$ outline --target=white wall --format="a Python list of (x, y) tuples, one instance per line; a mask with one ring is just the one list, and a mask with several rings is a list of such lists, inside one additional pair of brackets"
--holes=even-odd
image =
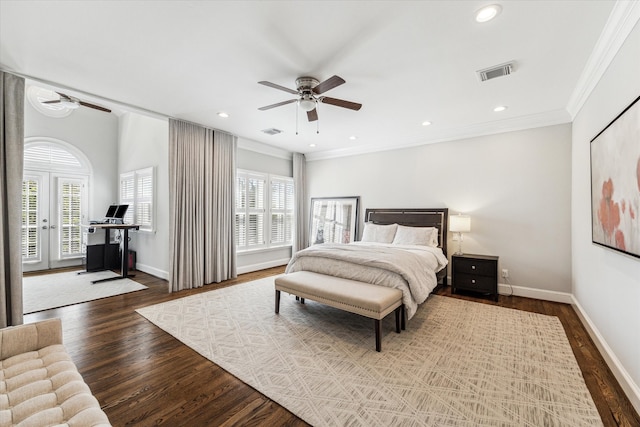
[(602, 78), (573, 122), (572, 163), (572, 246), (573, 256), (572, 269), (573, 291), (577, 306), (592, 331), (596, 342), (636, 409), (640, 412), (640, 260), (593, 244), (591, 240), (590, 141), (640, 94), (640, 27), (638, 23), (629, 36)]
[[(308, 197), (361, 196), (360, 224), (366, 208), (409, 208), (448, 207), (451, 215), (463, 211), (471, 216), (471, 231), (463, 242), (463, 252), (500, 256), (499, 267), (509, 269), (511, 284), (531, 289), (516, 289), (516, 293), (562, 300), (569, 297), (571, 285), (570, 216), (571, 125), (554, 126), (357, 156), (307, 162)], [(449, 236), (449, 254), (454, 253), (458, 242), (452, 242)]]
[(168, 121), (133, 113), (126, 113), (120, 117), (119, 138), (118, 145), (120, 154), (118, 162), (118, 172), (123, 173), (153, 166), (155, 170), (155, 192), (154, 196), (155, 218), (155, 232), (138, 231), (128, 233), (131, 237), (130, 248), (136, 251), (138, 269), (168, 280), (169, 268), (169, 213), (168, 142)]
[(55, 138), (71, 144), (84, 153), (89, 160), (93, 170), (93, 178), (90, 183), (89, 219), (103, 218), (108, 206), (117, 201), (117, 191), (118, 173), (117, 169), (118, 149), (117, 145), (118, 133), (118, 119), (116, 115), (82, 107), (75, 110), (68, 116), (63, 118), (56, 118), (48, 117), (34, 109), (29, 102), (25, 100), (25, 138), (32, 137), (46, 137)]

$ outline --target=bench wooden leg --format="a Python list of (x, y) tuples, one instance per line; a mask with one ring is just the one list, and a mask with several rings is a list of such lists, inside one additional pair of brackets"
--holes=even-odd
[(402, 313), (402, 306), (403, 305), (399, 306), (395, 309), (396, 330), (396, 333), (400, 333), (401, 331), (401, 322), (400, 317)]
[(375, 330), (376, 350), (377, 352), (381, 352), (381, 320), (375, 319), (374, 318), (375, 324)]
[(275, 313), (278, 314), (279, 312), (280, 301), (280, 297), (281, 291), (277, 290), (275, 292)]
[(402, 330), (406, 330), (406, 321), (405, 323), (406, 315), (406, 311), (405, 306), (403, 303), (401, 306), (401, 328)]

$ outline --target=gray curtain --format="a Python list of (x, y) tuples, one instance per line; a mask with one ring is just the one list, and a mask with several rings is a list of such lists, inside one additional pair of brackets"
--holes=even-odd
[(296, 220), (293, 245), (292, 249), (294, 253), (307, 247), (308, 245), (308, 232), (306, 208), (306, 159), (303, 153), (293, 153), (293, 178), (294, 182), (295, 216)]
[(170, 291), (195, 288), (211, 282), (217, 282), (236, 277), (235, 230), (235, 175), (236, 137), (208, 129), (192, 123), (169, 119), (170, 223), (170, 245), (172, 249), (170, 263), (169, 283)]
[(21, 223), (21, 207), (23, 168), (24, 134), (24, 78), (0, 71), (0, 192), (2, 193), (0, 211), (0, 327), (23, 324), (22, 287)]

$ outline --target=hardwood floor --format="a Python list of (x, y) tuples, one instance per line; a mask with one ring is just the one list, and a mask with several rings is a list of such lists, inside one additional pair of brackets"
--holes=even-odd
[[(138, 271), (135, 280), (149, 287), (149, 289), (90, 302), (26, 315), (24, 321), (28, 323), (43, 319), (57, 317), (62, 319), (65, 346), (114, 426), (146, 426), (157, 425), (180, 426), (229, 426), (238, 425), (299, 426), (307, 424), (273, 401), (245, 384), (155, 326), (134, 311), (138, 308), (284, 272), (282, 267), (241, 275), (238, 279), (170, 295), (166, 281)], [(571, 306), (562, 304), (517, 297), (500, 296), (499, 302), (469, 295), (450, 295), (450, 286), (436, 291), (437, 294), (556, 316), (561, 320), (586, 381), (605, 426), (640, 426), (640, 419), (603, 360)]]

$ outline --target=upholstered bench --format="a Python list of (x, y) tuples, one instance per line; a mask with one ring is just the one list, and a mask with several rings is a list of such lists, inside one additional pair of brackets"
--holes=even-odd
[(376, 285), (305, 271), (298, 271), (276, 277), (275, 282), (275, 314), (279, 313), (281, 290), (300, 298), (302, 305), (305, 298), (319, 302), (332, 307), (374, 319), (375, 323), (375, 329), (376, 351), (381, 352), (381, 320), (395, 310), (396, 324), (396, 332), (400, 334), (400, 328), (405, 329), (404, 316), (404, 306), (402, 302), (402, 292), (397, 289)]
[(60, 319), (51, 319), (29, 324), (0, 329), (0, 426), (76, 426), (80, 427), (99, 426), (110, 426), (109, 420), (78, 371), (62, 344), (62, 328)]

